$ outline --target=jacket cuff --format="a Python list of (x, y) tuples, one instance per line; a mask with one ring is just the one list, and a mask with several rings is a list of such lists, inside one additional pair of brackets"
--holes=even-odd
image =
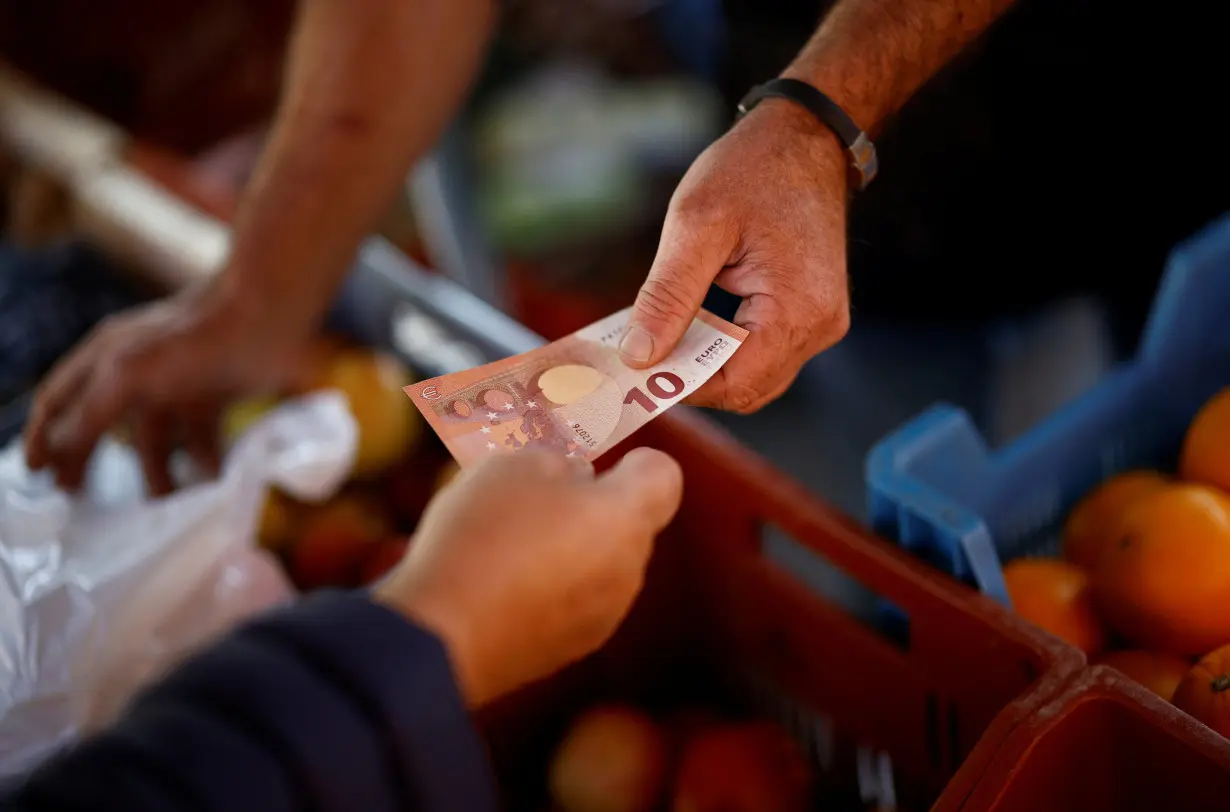
[(435, 636), (363, 592), (323, 592), (305, 599), (291, 610), (271, 615), (249, 627), (249, 633), (273, 636), (330, 679), (341, 684), (362, 708), (392, 752), (404, 795), (416, 801), (415, 809), (463, 809), (478, 812), (498, 809), (496, 785), (484, 746), (459, 692), (444, 644)]

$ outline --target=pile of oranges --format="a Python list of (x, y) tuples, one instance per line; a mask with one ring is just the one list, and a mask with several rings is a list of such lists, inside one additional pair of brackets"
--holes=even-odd
[(1023, 558), (1004, 568), (1006, 587), (1015, 612), (1084, 651), (1093, 662), (1113, 666), (1223, 735), (1230, 738), (1230, 388), (1205, 403), (1186, 433), (1176, 477), (1145, 469), (1122, 473), (1100, 484), (1071, 511), (1062, 532), (1063, 559)]
[(682, 707), (659, 719), (632, 705), (613, 703), (590, 707), (575, 718), (552, 758), (548, 773), (552, 812), (801, 812), (813, 809), (813, 775), (803, 751), (786, 730), (769, 721), (725, 719), (707, 709)]

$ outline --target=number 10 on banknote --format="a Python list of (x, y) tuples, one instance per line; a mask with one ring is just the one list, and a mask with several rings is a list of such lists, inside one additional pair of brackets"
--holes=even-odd
[(748, 337), (747, 331), (701, 310), (675, 351), (657, 366), (637, 371), (624, 365), (616, 351), (631, 310), (621, 311), (540, 349), (466, 371), (421, 381), (405, 390), (463, 469), (495, 454), (534, 448), (551, 450), (562, 455), (595, 459), (671, 406), (681, 401), (716, 373)]

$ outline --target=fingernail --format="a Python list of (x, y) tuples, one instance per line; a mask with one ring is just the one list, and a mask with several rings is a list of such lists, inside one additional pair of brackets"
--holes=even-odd
[(654, 346), (653, 338), (649, 333), (639, 326), (630, 326), (619, 344), (619, 352), (627, 359), (638, 362), (647, 362), (652, 354)]

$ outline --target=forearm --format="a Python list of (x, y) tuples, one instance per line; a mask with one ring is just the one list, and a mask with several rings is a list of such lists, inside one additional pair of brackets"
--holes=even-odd
[(495, 786), (480, 740), (455, 685), (444, 644), (394, 612), (357, 594), (306, 597), (300, 605), (255, 621), (208, 648), (151, 687), (113, 727), (52, 759), (18, 784), (0, 791), (2, 812), (73, 812), (104, 807), (137, 812), (292, 812), (307, 805), (320, 812), (463, 809), (484, 812), (496, 809)]
[(416, 161), (428, 151), (461, 104), (480, 67), (496, 14), (493, 0), (303, 0), (292, 44), (283, 97), (269, 142), (249, 186), (235, 224), (232, 253), (218, 289), (250, 302), (275, 303), (277, 317), (309, 328), (321, 316), (346, 273), (357, 245), (375, 226)]
[(1014, 0), (839, 0), (805, 48), (782, 75), (811, 83), (839, 103), (861, 128), (874, 135), (890, 117), (929, 79), (995, 21)]

